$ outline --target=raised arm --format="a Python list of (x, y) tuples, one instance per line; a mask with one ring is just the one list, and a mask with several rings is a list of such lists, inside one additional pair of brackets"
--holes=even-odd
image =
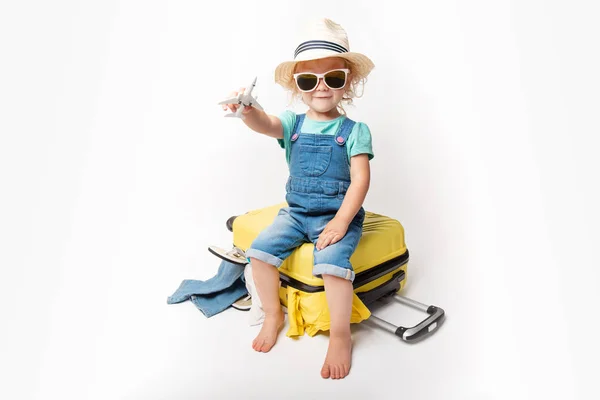
[(244, 122), (249, 128), (255, 131), (277, 139), (283, 139), (283, 127), (279, 118), (275, 116), (266, 113), (253, 107), (246, 107), (243, 113), (245, 117)]

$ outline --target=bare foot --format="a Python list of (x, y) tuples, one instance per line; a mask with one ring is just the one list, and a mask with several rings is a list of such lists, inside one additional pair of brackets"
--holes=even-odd
[(329, 345), (325, 361), (321, 371), (321, 376), (324, 378), (341, 379), (346, 377), (349, 373), (351, 363), (352, 341), (350, 332), (343, 334), (330, 334)]
[(275, 314), (266, 314), (259, 333), (252, 343), (252, 347), (255, 351), (262, 352), (269, 352), (276, 342), (279, 331), (283, 324), (284, 320), (284, 315), (282, 310), (279, 310), (279, 312)]

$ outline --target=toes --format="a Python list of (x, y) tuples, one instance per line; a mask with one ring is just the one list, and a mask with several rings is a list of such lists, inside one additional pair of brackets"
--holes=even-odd
[(272, 345), (273, 344), (267, 341), (265, 339), (262, 343), (262, 345), (260, 351), (263, 352), (267, 352), (271, 349)]
[(336, 377), (335, 370), (335, 366), (331, 365), (329, 367), (330, 375), (331, 379), (337, 379)]
[(350, 366), (346, 364), (338, 365), (332, 365), (324, 364), (321, 370), (321, 377), (327, 379), (327, 378), (336, 379), (342, 379), (349, 375)]
[(322, 368), (321, 373), (322, 378), (324, 378), (326, 379), (330, 377), (330, 370), (329, 365), (325, 364)]
[(335, 366), (331, 367), (333, 370), (332, 375), (334, 379), (338, 379), (340, 378), (340, 374), (339, 367), (338, 365), (333, 365)]

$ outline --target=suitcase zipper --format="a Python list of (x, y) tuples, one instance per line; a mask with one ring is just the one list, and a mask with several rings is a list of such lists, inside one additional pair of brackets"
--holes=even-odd
[[(356, 274), (353, 284), (354, 289), (355, 289), (375, 280), (395, 270), (408, 262), (409, 258), (408, 249), (404, 254), (383, 263), (378, 266)], [(309, 285), (281, 273), (280, 274), (281, 283), (283, 287), (291, 286), (292, 287), (299, 290), (310, 293), (314, 293), (324, 291), (324, 286), (317, 286)]]

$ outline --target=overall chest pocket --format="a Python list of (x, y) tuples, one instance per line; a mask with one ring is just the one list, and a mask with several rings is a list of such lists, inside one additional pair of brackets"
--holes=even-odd
[(304, 174), (308, 176), (320, 176), (326, 171), (330, 163), (332, 152), (332, 147), (328, 145), (322, 146), (304, 145), (300, 145), (299, 152), (299, 165)]

